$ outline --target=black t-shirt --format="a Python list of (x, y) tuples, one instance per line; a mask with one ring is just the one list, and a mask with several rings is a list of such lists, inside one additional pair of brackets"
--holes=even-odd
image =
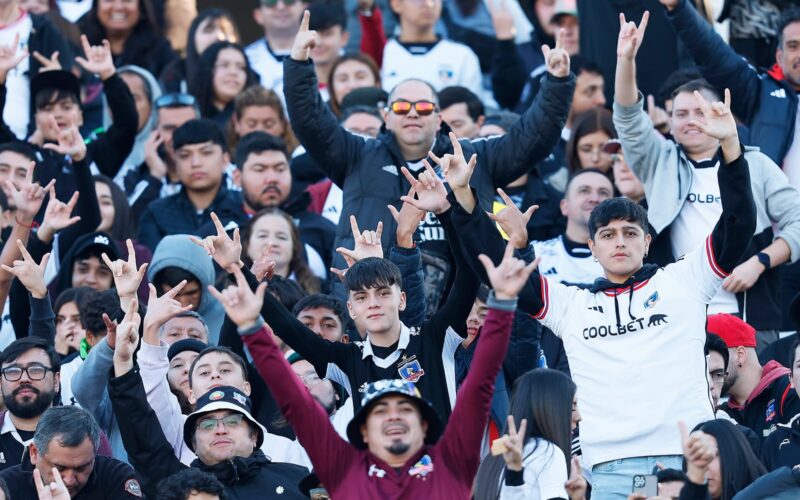
[(374, 356), (375, 356), (381, 359), (385, 359), (398, 349), (399, 342), (399, 338), (398, 341), (387, 347), (383, 347), (372, 344), (371, 345)]

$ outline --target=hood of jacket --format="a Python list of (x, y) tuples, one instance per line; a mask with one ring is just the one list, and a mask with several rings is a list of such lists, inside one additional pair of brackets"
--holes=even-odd
[(97, 247), (95, 254), (99, 257), (100, 253), (105, 252), (112, 261), (119, 259), (121, 255), (117, 245), (111, 236), (102, 232), (94, 232), (80, 237), (74, 242), (67, 253), (59, 263), (58, 273), (55, 279), (56, 285), (55, 296), (65, 290), (72, 287), (72, 281), (74, 262), (77, 256), (83, 254), (89, 247)]
[(728, 400), (728, 406), (733, 409), (742, 410), (750, 403), (759, 396), (776, 380), (782, 376), (790, 374), (790, 370), (774, 360), (767, 362), (763, 367), (761, 378), (758, 384), (748, 397), (743, 405), (732, 399)]
[(211, 466), (206, 465), (197, 458), (192, 462), (191, 466), (210, 474), (214, 475), (219, 481), (226, 485), (232, 485), (238, 482), (250, 480), (258, 474), (262, 467), (270, 463), (270, 461), (260, 449), (256, 449), (249, 457), (234, 457), (230, 459)]
[[(162, 95), (162, 90), (156, 78), (148, 71), (138, 66), (132, 65), (125, 65), (117, 69), (117, 74), (121, 75), (124, 73), (134, 73), (143, 79), (148, 88), (151, 99), (150, 103), (151, 107), (151, 112), (149, 118), (142, 129), (137, 134), (134, 145), (129, 155), (125, 160), (118, 173), (115, 177), (122, 180), (129, 170), (135, 168), (144, 163), (144, 146), (152, 131), (155, 129), (157, 120), (157, 113), (153, 103)], [(105, 96), (103, 98), (103, 126), (106, 130), (113, 122), (107, 103)]]
[(197, 277), (200, 282), (202, 291), (200, 304), (196, 312), (202, 315), (211, 308), (216, 301), (207, 291), (207, 285), (214, 285), (215, 273), (213, 262), (204, 249), (192, 242), (186, 234), (164, 236), (157, 246), (147, 272), (148, 281), (152, 281), (158, 272), (167, 267), (177, 267), (186, 271)]

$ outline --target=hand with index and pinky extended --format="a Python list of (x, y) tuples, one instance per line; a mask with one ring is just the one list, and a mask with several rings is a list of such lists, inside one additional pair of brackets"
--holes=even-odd
[(564, 29), (558, 29), (556, 35), (556, 43), (553, 49), (545, 44), (541, 47), (547, 67), (547, 71), (554, 77), (561, 78), (567, 77), (570, 73), (570, 57), (563, 45), (566, 34)]
[(236, 284), (228, 287), (221, 292), (209, 284), (208, 290), (223, 306), (229, 318), (240, 328), (244, 329), (254, 325), (259, 320), (267, 286), (267, 282), (262, 282), (258, 287), (254, 293), (248, 285), (245, 277), (240, 269), (235, 269), (233, 273), (235, 278)]
[(479, 255), (478, 258), (484, 267), (492, 289), (496, 298), (502, 300), (506, 300), (516, 298), (535, 269), (536, 269), (541, 258), (537, 258), (532, 262), (526, 266), (524, 261), (514, 257), (514, 248), (513, 243), (509, 241), (506, 247), (503, 258), (499, 265), (495, 266), (489, 257), (483, 254)]
[(112, 273), (117, 293), (120, 298), (131, 298), (136, 296), (139, 287), (145, 275), (148, 265), (146, 262), (137, 268), (137, 261), (134, 247), (131, 239), (127, 239), (126, 242), (128, 253), (128, 257), (127, 261), (120, 259), (113, 261), (109, 258), (107, 254), (103, 253), (101, 257)]
[(199, 246), (203, 247), (206, 251), (222, 269), (229, 273), (232, 273), (234, 267), (239, 268), (245, 266), (241, 259), (242, 246), (238, 227), (234, 229), (232, 239), (229, 237), (216, 213), (211, 212), (210, 216), (214, 224), (216, 231), (216, 235), (211, 235), (201, 239), (194, 236), (189, 236), (190, 240)]
[(420, 172), (416, 180), (406, 167), (401, 167), (401, 172), (410, 184), (416, 195), (416, 198), (409, 196), (402, 196), (400, 200), (411, 205), (419, 210), (440, 214), (445, 212), (450, 208), (450, 204), (447, 198), (447, 191), (442, 181), (438, 176), (427, 160), (423, 159), (424, 171)]
[(382, 240), (383, 222), (379, 220), (376, 230), (366, 230), (362, 232), (360, 229), (355, 215), (351, 215), (350, 218), (351, 229), (355, 243), (353, 251), (344, 247), (339, 247), (335, 250), (344, 258), (347, 265), (347, 269), (341, 269), (331, 268), (330, 270), (342, 280), (347, 271), (352, 265), (361, 260), (370, 257), (383, 258)]
[(487, 211), (487, 216), (499, 225), (517, 249), (522, 249), (528, 246), (528, 238), (527, 225), (535, 211), (539, 208), (538, 205), (532, 205), (523, 213), (504, 191), (498, 187), (497, 191), (507, 206), (495, 214)]
[(619, 14), (620, 26), (618, 37), (617, 52), (617, 57), (623, 59), (631, 61), (634, 59), (642, 43), (649, 19), (649, 11), (645, 11), (638, 26), (632, 21), (628, 22), (623, 12)]
[(41, 262), (37, 264), (20, 240), (16, 240), (16, 244), (21, 254), (23, 260), (15, 260), (12, 267), (6, 265), (2, 265), (2, 269), (16, 277), (35, 299), (43, 299), (47, 296), (48, 292), (44, 277), (46, 267), (50, 257), (50, 253), (45, 254), (42, 258)]

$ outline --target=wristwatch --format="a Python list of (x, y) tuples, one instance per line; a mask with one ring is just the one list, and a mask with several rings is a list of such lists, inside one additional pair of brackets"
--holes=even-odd
[(771, 260), (769, 255), (763, 252), (758, 252), (756, 256), (761, 264), (765, 267), (765, 270), (769, 270), (771, 267)]

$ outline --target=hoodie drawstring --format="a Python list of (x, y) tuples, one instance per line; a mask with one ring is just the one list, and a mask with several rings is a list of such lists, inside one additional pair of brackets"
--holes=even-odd
[[(621, 323), (621, 319), (619, 309), (618, 298), (617, 300), (618, 295), (617, 290), (614, 290), (614, 301), (616, 320), (617, 328), (619, 332), (622, 328)], [(635, 283), (631, 283), (629, 290), (629, 301), (628, 310), (629, 318), (633, 321), (639, 319), (634, 315), (632, 313), (632, 306)]]

